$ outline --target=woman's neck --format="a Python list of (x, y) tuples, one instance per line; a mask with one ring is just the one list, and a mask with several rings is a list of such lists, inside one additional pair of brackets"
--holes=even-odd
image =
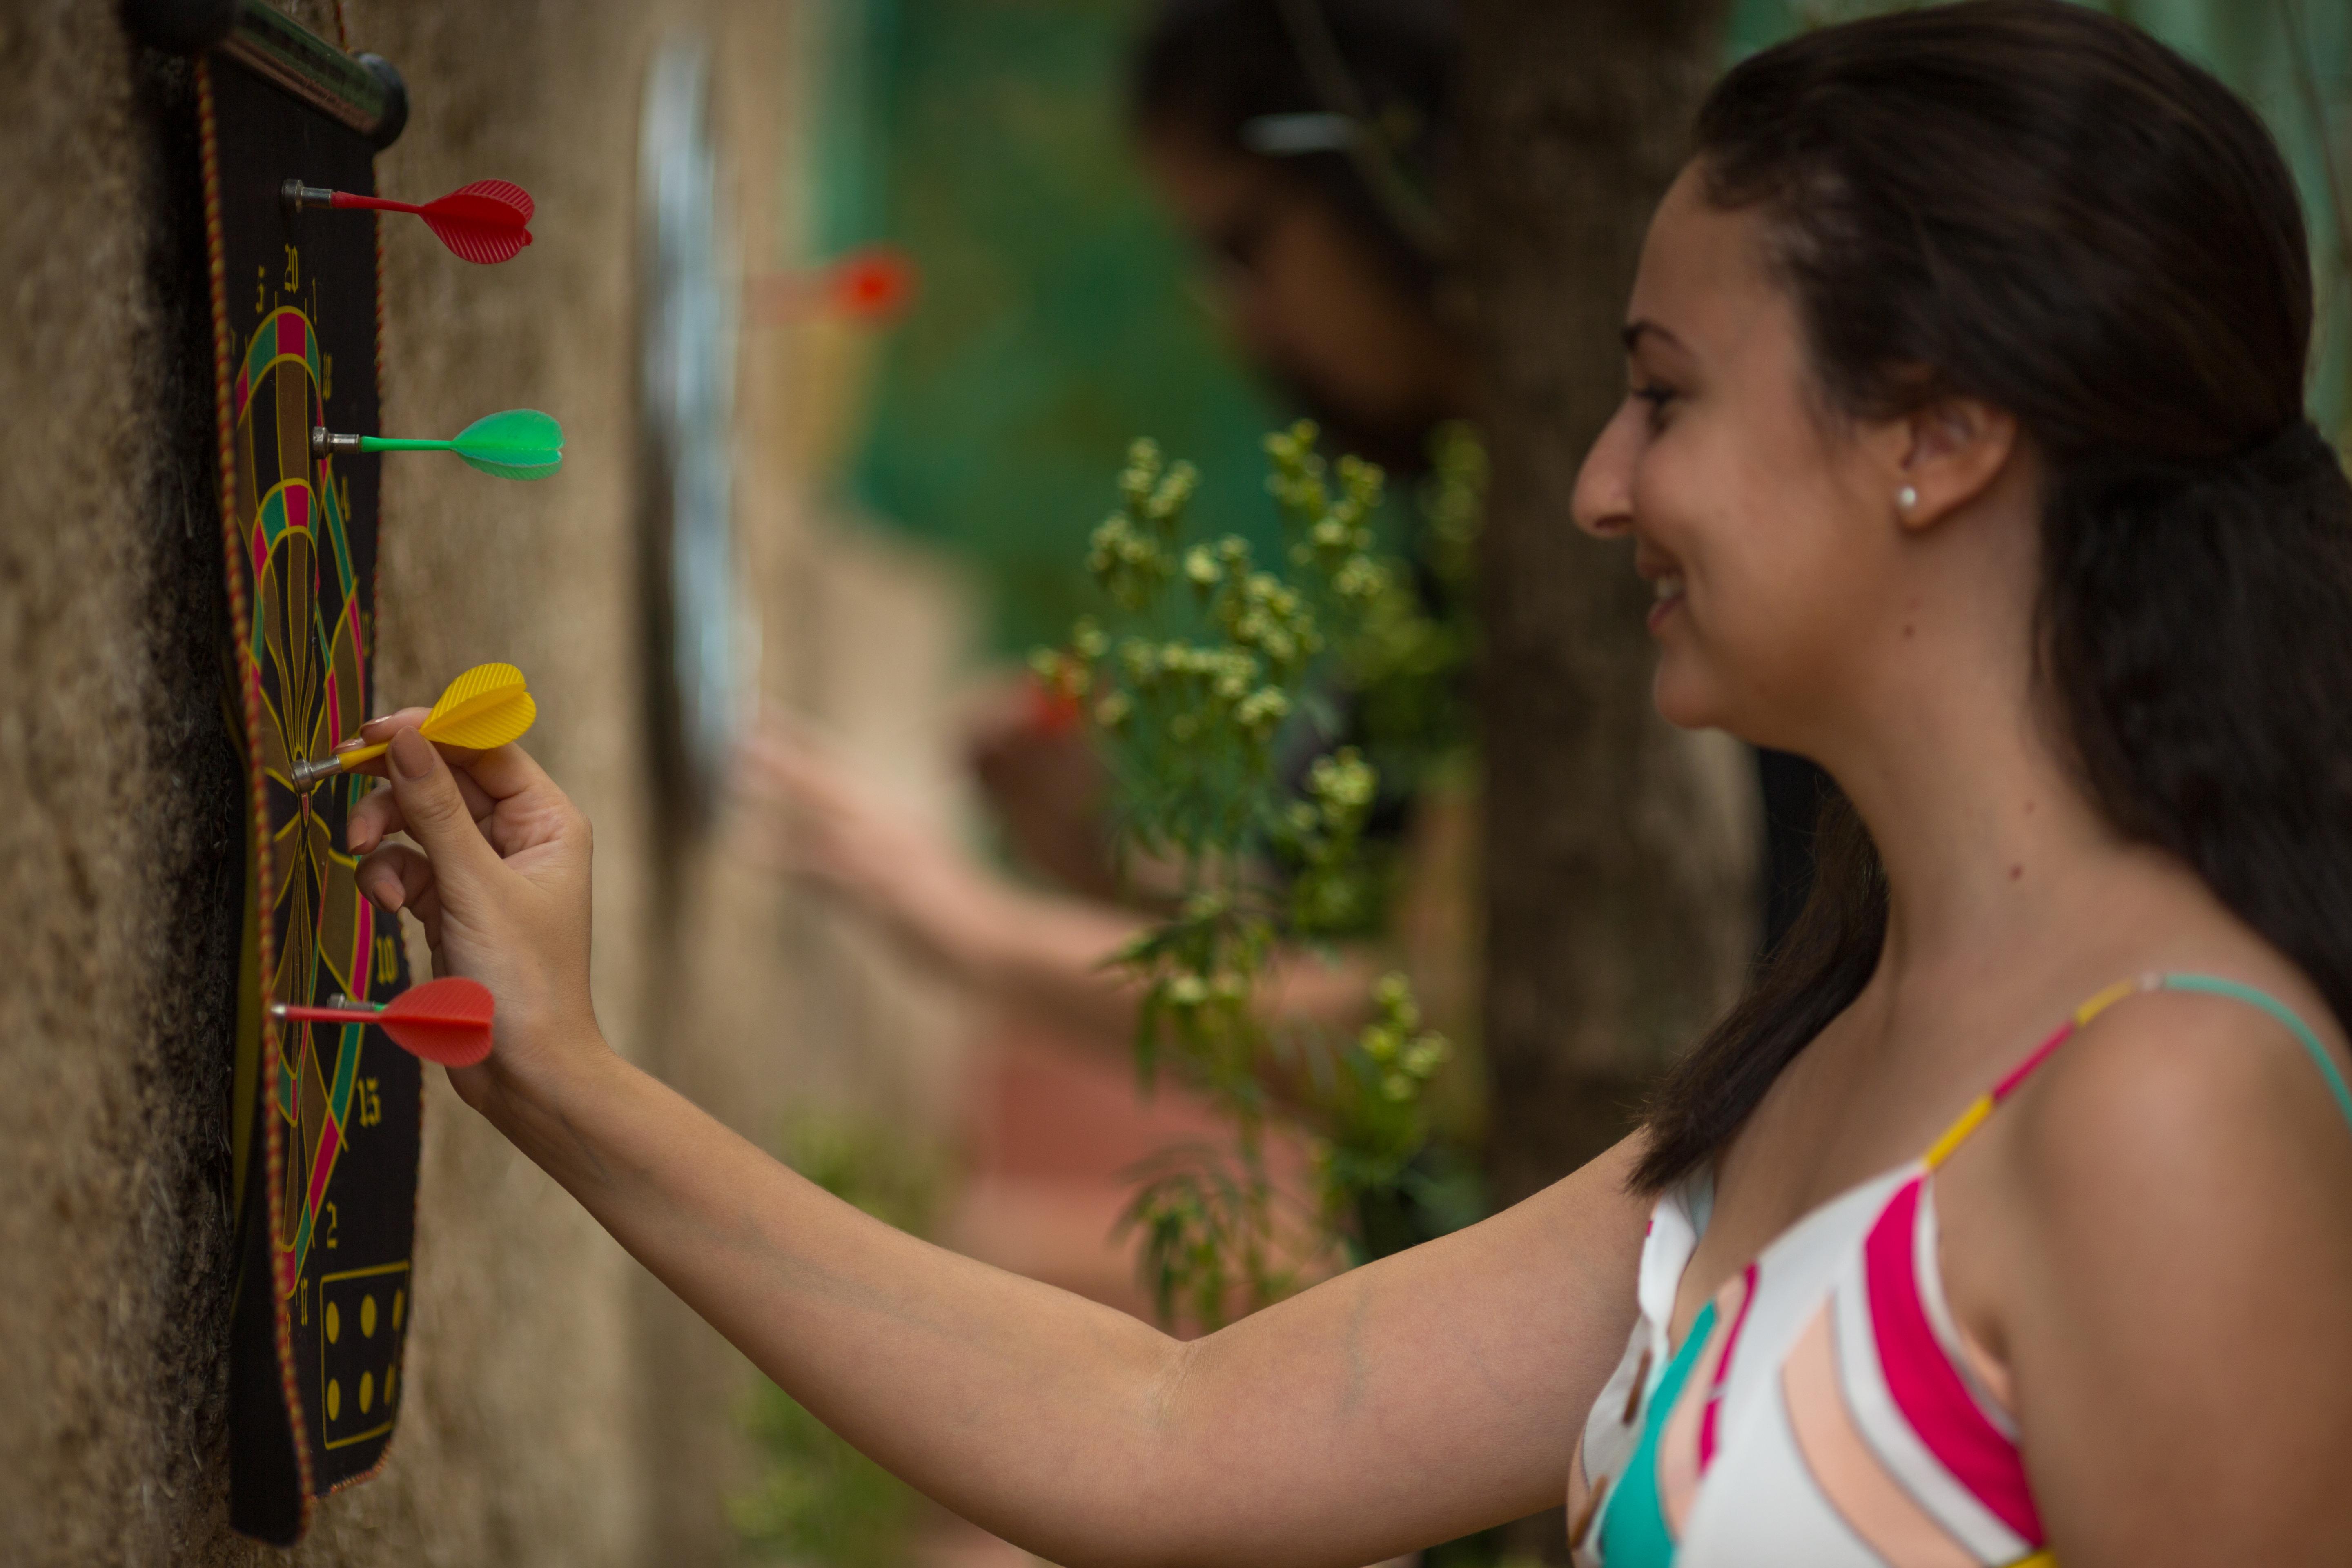
[[(1888, 925), (1878, 980), (1900, 995), (1916, 982), (1976, 984), (2060, 964), (2102, 932), (2120, 933), (2119, 910), (2179, 889), (2195, 879), (2167, 855), (2126, 839), (2105, 819), (2057, 754), (2031, 705), (2000, 700), (1995, 692), (1944, 690), (1933, 700), (1906, 702), (1901, 717), (1880, 729), (1882, 742), (1833, 768), (1876, 845), (1888, 880)], [(2082, 952), (2079, 963), (2102, 962), (2104, 954)]]

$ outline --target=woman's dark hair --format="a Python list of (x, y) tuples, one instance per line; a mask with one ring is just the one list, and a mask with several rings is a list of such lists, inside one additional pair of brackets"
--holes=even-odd
[[(1831, 417), (1890, 417), (1958, 395), (2011, 410), (2045, 468), (2036, 648), (2047, 721), (2092, 799), (2122, 834), (2176, 854), (2239, 916), (2304, 969), (2340, 1018), (2352, 1019), (2352, 485), (2303, 408), (2313, 293), (2305, 232), (2290, 173), (2256, 115), (2217, 80), (2128, 25), (2062, 0), (1974, 0), (1812, 32), (1747, 60), (1718, 84), (1698, 119), (1698, 165), (1712, 204), (1761, 214)], [(1788, 1063), (1859, 994), (1876, 966), (1886, 929), (1886, 888), (1874, 845), (1842, 795), (1825, 808), (1818, 881), (1803, 915), (1735, 1009), (1669, 1077), (1651, 1107), (1651, 1144), (1635, 1182), (1655, 1190), (1718, 1152)]]
[[(1176, 133), (1212, 149), (1271, 160), (1331, 206), (1370, 245), (1412, 296), (1429, 300), (1437, 285), (1439, 258), (1422, 225), (1435, 211), (1433, 195), (1450, 143), (1451, 89), (1460, 38), (1454, 0), (1166, 0), (1149, 21), (1134, 57), (1129, 89), (1131, 121), (1145, 134)], [(1312, 132), (1309, 118), (1345, 123), (1369, 145), (1310, 144), (1274, 152), (1286, 120)]]

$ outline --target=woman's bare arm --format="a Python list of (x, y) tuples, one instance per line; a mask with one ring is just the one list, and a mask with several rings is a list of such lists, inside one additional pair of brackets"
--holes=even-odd
[(1485, 1225), (1340, 1277), (1201, 1341), (1181, 1343), (1118, 1311), (926, 1245), (840, 1204), (593, 1042), (583, 1042), (585, 1065), (553, 1089), (495, 1109), (494, 1119), (647, 1267), (772, 1377), (867, 1454), (964, 1516), (1057, 1563), (1314, 1564), (1348, 1568), (1532, 1511), (1561, 1497), (1575, 1429), (1622, 1345), (1631, 1314), (1641, 1215), (1623, 1193), (1622, 1152)]
[[(461, 1093), (571, 1191), (627, 1248), (779, 1383), (873, 1457), (969, 1518), (1055, 1561), (1066, 1563), (1314, 1565), (1345, 1568), (1536, 1510), (1561, 1498), (1576, 1429), (1622, 1345), (1633, 1310), (1643, 1212), (1623, 1187), (1633, 1152), (1623, 1146), (1534, 1199), (1467, 1231), (1346, 1275), (1189, 1345), (1109, 1309), (926, 1246), (824, 1194), (608, 1050), (587, 1005), (587, 824), (529, 759), (511, 747), (446, 767), (418, 737), (395, 742), (393, 789), (362, 803), (352, 831), (370, 893), (424, 919), (441, 969), (481, 978), (499, 997), (498, 1044), (488, 1063), (450, 1075)], [(382, 842), (404, 826), (427, 853)]]

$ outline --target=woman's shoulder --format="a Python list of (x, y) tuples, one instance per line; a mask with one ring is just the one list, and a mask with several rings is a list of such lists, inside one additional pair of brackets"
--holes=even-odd
[(2067, 1244), (2084, 1242), (2084, 1229), (2113, 1235), (2120, 1209), (2161, 1214), (2176, 1245), (2191, 1241), (2200, 1226), (2242, 1224), (2248, 1204), (2302, 1210), (2311, 1205), (2352, 1219), (2352, 1111), (2343, 1087), (2351, 1064), (2343, 1030), (2314, 986), (2283, 964), (2234, 965), (2248, 976), (2181, 971), (2153, 976), (2085, 1021), (2018, 1094), (2004, 1142), (2039, 1226), (2054, 1228)]

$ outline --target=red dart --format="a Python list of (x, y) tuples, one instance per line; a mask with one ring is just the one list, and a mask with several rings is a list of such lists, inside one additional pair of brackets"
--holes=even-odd
[(895, 247), (877, 244), (851, 252), (832, 266), (830, 293), (835, 308), (851, 318), (880, 322), (895, 319), (910, 304), (918, 284), (917, 269), (911, 258)]
[(912, 258), (896, 247), (878, 244), (859, 247), (822, 265), (792, 272), (770, 275), (751, 281), (752, 297), (766, 318), (776, 320), (833, 317), (879, 327), (906, 314), (920, 288), (919, 271)]
[(304, 185), (299, 181), (287, 181), (281, 195), (296, 208), (309, 205), (390, 211), (417, 215), (454, 254), (472, 263), (491, 264), (509, 259), (533, 240), (527, 226), (536, 208), (528, 192), (507, 181), (478, 181), (432, 202), (421, 205)]
[(328, 1007), (272, 1004), (271, 1014), (283, 1020), (336, 1023), (362, 1022), (378, 1025), (396, 1044), (422, 1058), (453, 1068), (472, 1066), (486, 1058), (491, 1049), (494, 999), (488, 988), (470, 979), (447, 976), (412, 987), (379, 1008), (360, 1004)]

